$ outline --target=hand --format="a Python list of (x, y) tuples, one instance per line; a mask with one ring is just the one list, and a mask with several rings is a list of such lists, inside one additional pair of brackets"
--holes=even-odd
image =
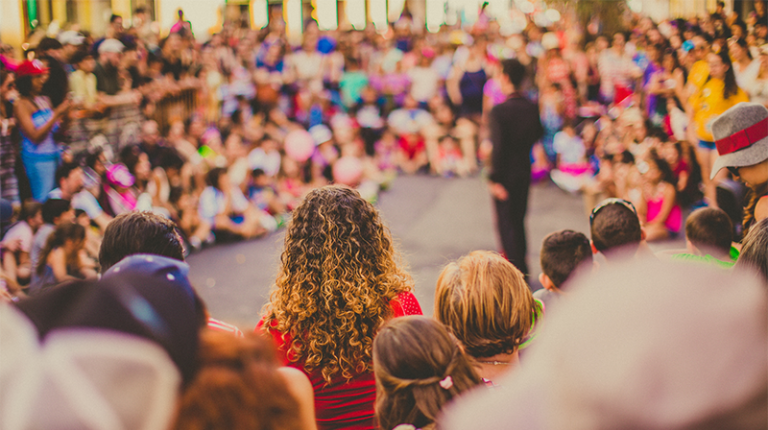
[(59, 106), (55, 108), (54, 113), (54, 117), (55, 115), (58, 119), (59, 118), (65, 115), (72, 106), (72, 101), (69, 99), (65, 99)]
[(0, 245), (2, 245), (2, 248), (9, 251), (14, 252), (14, 253), (20, 249), (21, 245), (21, 239), (19, 238), (20, 239), (15, 239), (2, 242)]
[(505, 201), (509, 198), (506, 188), (501, 184), (491, 182), (489, 185), (489, 190), (494, 199), (501, 201)]

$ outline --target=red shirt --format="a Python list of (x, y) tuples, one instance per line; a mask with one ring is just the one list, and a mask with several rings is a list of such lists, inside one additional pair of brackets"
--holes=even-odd
[[(306, 372), (301, 363), (291, 363), (288, 359), (285, 346), (290, 344), (290, 339), (283, 339), (278, 331), (268, 330), (273, 337), (284, 365), (296, 368), (305, 372), (313, 385), (316, 417), (319, 430), (330, 429), (374, 429), (375, 378), (372, 372), (360, 374), (348, 381), (339, 375), (327, 385), (320, 370), (315, 370), (311, 374)], [(394, 317), (410, 315), (422, 315), (421, 307), (414, 295), (410, 292), (403, 292), (390, 302)], [(256, 330), (262, 329), (263, 319), (257, 326)]]

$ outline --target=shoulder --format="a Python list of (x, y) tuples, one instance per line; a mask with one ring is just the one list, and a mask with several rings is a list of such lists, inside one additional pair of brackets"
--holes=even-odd
[(768, 194), (759, 199), (755, 208), (755, 221), (759, 221), (763, 219), (768, 218)]

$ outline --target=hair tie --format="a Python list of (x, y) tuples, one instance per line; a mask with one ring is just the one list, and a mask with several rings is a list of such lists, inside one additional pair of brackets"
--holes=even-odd
[(439, 384), (443, 389), (448, 390), (453, 386), (453, 382), (452, 377), (449, 375), (443, 379), (439, 381)]

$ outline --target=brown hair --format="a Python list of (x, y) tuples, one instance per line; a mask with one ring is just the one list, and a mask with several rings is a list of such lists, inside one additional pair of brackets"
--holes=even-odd
[(199, 369), (195, 377), (181, 395), (178, 415), (172, 430), (204, 430), (222, 428), (233, 430), (281, 430), (300, 429), (299, 406), (288, 390), (286, 382), (277, 371), (278, 365), (272, 341), (250, 332), (244, 339), (225, 333), (207, 330), (201, 333), (201, 341), (198, 355)]
[(685, 230), (686, 238), (695, 246), (705, 252), (710, 252), (710, 250), (715, 250), (727, 254), (730, 252), (731, 245), (733, 238), (733, 227), (732, 222), (728, 215), (722, 210), (718, 208), (700, 208), (691, 213), (685, 223)]
[(116, 217), (110, 222), (105, 231), (99, 254), (99, 261), (101, 265), (101, 272), (104, 273), (111, 267), (127, 256), (135, 254), (150, 254), (162, 256), (178, 260), (184, 262), (184, 251), (181, 238), (178, 232), (178, 228), (174, 222), (163, 217), (150, 212), (130, 212)]
[(552, 282), (554, 286), (560, 288), (583, 263), (587, 262), (592, 263), (593, 259), (592, 251), (589, 240), (584, 234), (570, 230), (563, 230), (551, 233), (543, 240), (540, 256), (540, 260), (542, 271)]
[(747, 194), (745, 198), (748, 202), (744, 209), (743, 226), (743, 231), (745, 235), (751, 227), (756, 221), (755, 216), (755, 209), (760, 199), (768, 193), (768, 183), (758, 184), (755, 188), (748, 187)]
[(441, 323), (423, 316), (408, 316), (394, 319), (384, 326), (375, 338), (373, 350), (377, 391), (376, 416), (380, 428), (388, 430), (400, 424), (411, 424), (417, 428), (422, 428), (435, 422), (442, 407), (457, 396), (483, 382), (473, 366), (473, 360), (463, 352), (458, 342)]
[[(47, 260), (51, 252), (57, 248), (64, 246), (66, 240), (80, 241), (84, 242), (86, 234), (85, 228), (81, 225), (76, 223), (64, 223), (56, 227), (48, 238), (39, 256), (37, 267), (35, 268), (38, 275), (43, 275), (45, 268), (48, 263)], [(81, 264), (78, 251), (66, 256), (66, 261), (67, 269), (74, 268), (81, 269)]]
[(521, 343), (531, 328), (533, 318), (536, 313), (536, 304), (522, 273), (512, 264), (496, 253), (487, 251), (475, 251), (448, 265), (443, 270), (437, 282), (435, 297), (435, 318), (446, 325), (462, 343), (469, 354), (476, 358), (490, 357), (502, 353), (513, 353)]
[(308, 374), (319, 369), (328, 384), (337, 374), (349, 380), (357, 374), (371, 371), (373, 338), (377, 331), (392, 315), (389, 302), (400, 293), (412, 290), (413, 280), (399, 265), (390, 234), (375, 208), (352, 189), (336, 186), (327, 186), (311, 191), (295, 211), (286, 233), (285, 244), (275, 288), (271, 294), (264, 325), (292, 338), (286, 352), (291, 361), (300, 363)]

